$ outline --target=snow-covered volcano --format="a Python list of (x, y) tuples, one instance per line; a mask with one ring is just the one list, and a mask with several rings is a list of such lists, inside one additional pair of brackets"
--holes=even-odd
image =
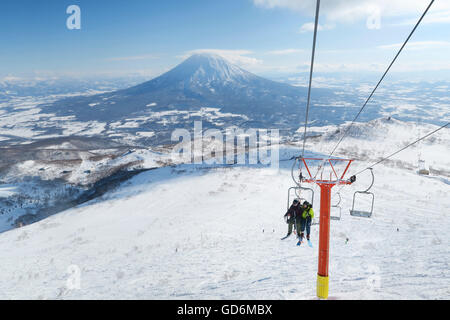
[[(303, 108), (300, 103), (305, 101), (305, 88), (293, 86), (272, 81), (255, 75), (227, 61), (218, 55), (210, 54), (194, 54), (170, 71), (152, 80), (128, 89), (117, 92), (117, 94), (127, 96), (129, 100), (135, 97), (145, 97), (152, 98), (160, 104), (181, 107), (220, 107), (222, 112), (234, 112), (243, 114), (251, 119), (262, 119), (261, 112), (267, 116), (273, 116), (281, 111), (295, 113), (299, 113)], [(319, 94), (329, 90), (318, 90)]]
[(199, 86), (228, 84), (241, 85), (246, 83), (249, 84), (253, 81), (261, 80), (261, 78), (227, 61), (219, 55), (213, 54), (194, 54), (173, 69), (152, 81), (137, 87), (150, 87), (159, 84), (165, 86), (179, 85), (183, 83), (186, 85)]

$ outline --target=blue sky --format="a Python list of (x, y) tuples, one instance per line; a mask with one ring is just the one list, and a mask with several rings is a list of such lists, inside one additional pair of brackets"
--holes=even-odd
[[(218, 0), (166, 1), (138, 0), (129, 1), (107, 0), (2, 0), (0, 7), (0, 77), (48, 75), (74, 75), (78, 76), (103, 74), (112, 75), (140, 74), (153, 77), (171, 68), (194, 52), (212, 52), (217, 53), (248, 70), (261, 75), (274, 76), (300, 73), (308, 70), (312, 37), (310, 25), (313, 20), (314, 0)], [(339, 74), (367, 72), (380, 73), (386, 66), (429, 2), (424, 0), (322, 0), (316, 63), (318, 72)], [(440, 78), (450, 78), (450, 0), (436, 0), (427, 18), (417, 31), (406, 50), (392, 71), (403, 74), (408, 73), (425, 74)], [(81, 30), (68, 30), (66, 26), (66, 8), (74, 3), (81, 8)]]

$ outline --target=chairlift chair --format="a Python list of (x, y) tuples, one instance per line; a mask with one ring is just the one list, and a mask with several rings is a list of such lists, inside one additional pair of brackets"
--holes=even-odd
[[(300, 186), (295, 186), (297, 187), (290, 187), (288, 190), (287, 205), (287, 209), (289, 209), (291, 204), (292, 204), (291, 199), (291, 190), (294, 190), (295, 196), (299, 201), (304, 200), (302, 201), (307, 201), (313, 205), (314, 201), (314, 191), (312, 188), (308, 188)], [(311, 194), (310, 200), (307, 199), (301, 196), (301, 192), (302, 190), (305, 191), (309, 191)]]
[(430, 172), (427, 168), (425, 164), (425, 161), (420, 159), (419, 160), (419, 169), (418, 173), (421, 175), (429, 175), (430, 173)]
[[(370, 168), (369, 169), (372, 175), (372, 182), (368, 189), (364, 191), (357, 191), (354, 193), (353, 200), (352, 208), (350, 211), (350, 215), (358, 217), (370, 218), (373, 214), (374, 200), (375, 197), (373, 193), (369, 191), (372, 187), (374, 183), (374, 177), (373, 170), (374, 169)], [(370, 195), (372, 199), (371, 202), (371, 207), (370, 211), (359, 210), (355, 210), (355, 204), (356, 194), (359, 194)]]
[[(299, 185), (299, 186), (294, 187), (290, 187), (288, 190), (287, 211), (290, 207), (291, 203), (291, 190), (294, 190), (295, 195), (297, 200), (301, 201), (299, 202), (305, 201), (309, 202), (313, 207), (314, 201), (314, 190), (311, 188), (303, 187)], [(310, 200), (309, 200), (304, 197), (302, 197), (300, 193), (298, 193), (302, 191), (309, 191), (311, 194)], [(311, 225), (317, 225), (319, 224), (319, 220), (318, 218), (314, 218), (311, 223)]]
[(339, 200), (337, 204), (331, 206), (331, 208), (337, 208), (339, 211), (339, 215), (331, 215), (330, 218), (332, 220), (338, 221), (341, 220), (342, 210), (341, 206), (340, 205), (342, 199), (340, 193), (338, 192), (337, 194), (339, 198)]

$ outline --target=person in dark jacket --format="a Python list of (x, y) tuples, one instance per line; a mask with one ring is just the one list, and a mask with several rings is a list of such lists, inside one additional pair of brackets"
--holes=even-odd
[(312, 205), (306, 201), (302, 204), (302, 211), (300, 221), (299, 244), (303, 241), (304, 237), (304, 233), (305, 229), (307, 234), (306, 237), (309, 242), (310, 238), (310, 229), (312, 220), (314, 217), (314, 212), (312, 208)]
[(298, 236), (299, 233), (301, 212), (301, 206), (299, 200), (295, 199), (290, 207), (284, 216), (285, 220), (288, 224), (288, 231), (287, 235), (282, 239), (284, 239), (290, 236), (293, 230), (293, 227), (295, 227), (295, 230)]

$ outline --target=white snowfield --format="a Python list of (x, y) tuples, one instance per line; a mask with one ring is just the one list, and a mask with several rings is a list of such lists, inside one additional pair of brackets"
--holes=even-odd
[[(293, 185), (290, 175), (291, 161), (282, 161), (280, 169), (243, 166), (212, 168), (190, 165), (160, 168), (137, 175), (116, 190), (97, 200), (53, 216), (34, 224), (0, 234), (1, 269), (0, 276), (0, 299), (316, 299), (318, 239), (318, 226), (312, 226), (312, 249), (307, 246), (297, 247), (295, 236), (281, 241), (288, 229), (282, 217), (286, 211), (286, 190)], [(331, 221), (330, 282), (330, 299), (450, 299), (450, 293), (450, 214), (449, 179), (442, 177), (422, 177), (411, 171), (378, 165), (375, 170), (376, 178), (373, 190), (376, 196), (374, 214), (371, 219), (351, 217), (349, 211), (354, 190), (364, 190), (370, 183), (370, 174), (361, 174), (355, 184), (342, 188), (342, 221)], [(320, 192), (316, 187), (315, 212), (319, 215)], [(356, 163), (350, 173), (365, 167), (369, 163)], [(366, 210), (370, 203), (365, 198), (359, 207)]]
[[(381, 118), (366, 122), (356, 122), (351, 128), (337, 150), (337, 154), (358, 159), (366, 159), (374, 163), (400, 149), (412, 142), (438, 129), (438, 125), (402, 121), (389, 117), (385, 118)], [(419, 157), (426, 162), (429, 167), (435, 170), (450, 171), (450, 131), (447, 127), (424, 140), (406, 149), (391, 159), (401, 161), (403, 166), (408, 167), (417, 167)], [(313, 149), (317, 152), (322, 152), (328, 155), (336, 145), (337, 142), (348, 127), (350, 123), (347, 123), (338, 127), (334, 126), (312, 127), (308, 130), (323, 133), (319, 138), (308, 140), (307, 148)], [(447, 117), (442, 119), (444, 123), (450, 120), (448, 112)], [(302, 128), (298, 130), (303, 135)]]

